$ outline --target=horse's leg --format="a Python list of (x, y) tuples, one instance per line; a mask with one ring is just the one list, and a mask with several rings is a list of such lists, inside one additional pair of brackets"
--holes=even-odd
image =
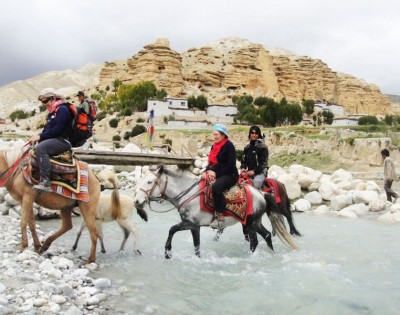
[(242, 224), (242, 228), (243, 234), (245, 238), (246, 241), (250, 241), (248, 233), (246, 226), (247, 225)]
[(269, 248), (270, 247), (272, 251), (273, 249), (271, 233), (263, 226), (261, 222), (260, 223), (257, 227), (257, 233), (258, 233), (263, 237), (266, 242)]
[(119, 251), (124, 251), (124, 248), (127, 240), (130, 234), (130, 231), (122, 227), (121, 227), (123, 234), (124, 235), (123, 240), (120, 246)]
[(248, 233), (249, 237), (250, 245), (250, 249), (253, 253), (255, 251), (258, 245), (258, 241), (257, 237), (256, 228), (255, 229), (254, 225), (248, 225), (247, 228)]
[(41, 249), (41, 243), (37, 233), (36, 227), (35, 216), (34, 218), (33, 208), (30, 212), (29, 226), (31, 233), (34, 245), (34, 251), (37, 253), (39, 253)]
[[(193, 241), (196, 257), (200, 257), (200, 227), (198, 226), (191, 229), (191, 230)], [(222, 228), (221, 235), (223, 230)]]
[(101, 220), (96, 220), (96, 226), (98, 234), (98, 238), (100, 242), (101, 247), (101, 251), (102, 253), (106, 253), (106, 252), (103, 239), (102, 222)]
[(220, 237), (222, 234), (224, 230), (224, 228), (220, 229), (217, 229), (217, 231), (213, 239), (215, 241), (219, 241)]
[(76, 249), (78, 245), (78, 243), (84, 228), (85, 228), (85, 224), (83, 220), (82, 222), (79, 230), (74, 244), (72, 248), (72, 250), (76, 250)]
[(98, 233), (96, 227), (96, 217), (97, 207), (99, 202), (100, 190), (100, 183), (90, 168), (88, 168), (89, 193), (90, 197), (90, 201), (86, 203), (78, 200), (78, 205), (82, 216), (85, 222), (87, 228), (90, 234), (91, 246), (90, 255), (86, 262), (87, 263), (91, 263), (96, 261), (96, 252)]
[(69, 206), (62, 208), (60, 211), (60, 215), (62, 220), (62, 224), (60, 229), (46, 239), (41, 249), (41, 253), (47, 250), (54, 241), (66, 232), (72, 229), (73, 224), (72, 226), (71, 212), (73, 208), (73, 206)]
[(141, 253), (138, 247), (139, 234), (140, 234), (138, 229), (130, 220), (126, 219), (124, 220), (117, 220), (118, 224), (120, 225), (124, 232), (124, 239), (121, 245), (120, 250), (121, 251), (123, 250), (130, 233), (132, 233), (133, 241), (134, 252), (141, 255)]
[[(286, 193), (285, 203), (287, 204), (283, 205), (281, 202), (283, 208), (282, 211), (288, 222), (290, 230), (290, 234), (293, 235), (301, 236), (301, 234), (296, 228), (294, 224), (292, 213), (290, 207), (290, 201)], [(279, 204), (280, 208), (282, 207)]]
[[(170, 228), (169, 233), (166, 244), (165, 245), (165, 258), (169, 260), (172, 256), (171, 250), (172, 248), (172, 239), (175, 233), (179, 231), (191, 229), (194, 229), (198, 226), (193, 223), (194, 222), (187, 221), (183, 221), (178, 224), (175, 225)], [(200, 255), (200, 251), (198, 249), (198, 251)]]
[(27, 226), (29, 226), (34, 242), (36, 242), (35, 246), (35, 250), (37, 245), (40, 250), (40, 242), (36, 230), (35, 222), (33, 214), (33, 198), (30, 194), (26, 194), (23, 198), (21, 203), (21, 207), (22, 211), (20, 221), (21, 234), (21, 238), (20, 251), (24, 251), (28, 246)]

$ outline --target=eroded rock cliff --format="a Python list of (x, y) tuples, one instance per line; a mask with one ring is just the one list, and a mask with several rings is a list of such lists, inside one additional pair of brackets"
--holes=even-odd
[(215, 42), (203, 47), (192, 48), (180, 54), (170, 48), (168, 40), (159, 38), (154, 44), (146, 45), (143, 49), (125, 62), (112, 62), (106, 63), (100, 74), (101, 85), (105, 85), (118, 78), (127, 83), (135, 83), (145, 80), (154, 82), (158, 89), (164, 88), (171, 97), (182, 97), (203, 94), (208, 97), (209, 103), (232, 104), (231, 100), (232, 96), (246, 94), (254, 97), (267, 96), (279, 100), (284, 97), (290, 102), (299, 102), (303, 99), (323, 100), (335, 104), (343, 105), (348, 114), (385, 114), (390, 112), (391, 100), (382, 94), (377, 86), (363, 81), (352, 76), (335, 72), (322, 61), (303, 56), (299, 56), (280, 50), (271, 50), (260, 44), (252, 43), (246, 40), (234, 38), (230, 38)]

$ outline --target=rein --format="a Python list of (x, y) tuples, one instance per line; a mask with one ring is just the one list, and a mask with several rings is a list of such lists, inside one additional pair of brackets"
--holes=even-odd
[(156, 211), (151, 208), (150, 201), (156, 201), (156, 202), (160, 203), (164, 200), (168, 201), (172, 204), (180, 199), (186, 195), (195, 187), (199, 184), (200, 180), (195, 182), (191, 186), (174, 197), (167, 198), (165, 194), (167, 188), (168, 182), (168, 175), (166, 175), (166, 180), (164, 188), (161, 192), (160, 197), (155, 198), (152, 200), (150, 197), (154, 190), (157, 185), (159, 185), (161, 189), (160, 180), (161, 174), (159, 174), (154, 182), (153, 186), (149, 190), (139, 189), (147, 195), (149, 207), (151, 211), (159, 213), (163, 213), (171, 211), (176, 208), (179, 210), (181, 208), (200, 195), (203, 191), (205, 190), (201, 189), (177, 206), (164, 211)]
[[(19, 158), (7, 169), (1, 173), (0, 174), (0, 187), (2, 187), (8, 184), (8, 182), (12, 180), (17, 172), (17, 170), (19, 170), (21, 166), (21, 161), (24, 157), (29, 151), (31, 147), (32, 146), (29, 146), (23, 150), (23, 152)], [(23, 146), (25, 147), (28, 143)]]

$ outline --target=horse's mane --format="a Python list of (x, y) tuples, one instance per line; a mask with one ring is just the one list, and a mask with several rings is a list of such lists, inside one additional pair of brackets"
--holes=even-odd
[(168, 168), (164, 166), (162, 166), (162, 172), (171, 177), (180, 179), (178, 178), (186, 177), (195, 178), (193, 174), (191, 172), (177, 168), (176, 169)]
[(20, 148), (14, 148), (2, 150), (0, 152), (2, 152), (6, 162), (8, 166), (12, 165), (22, 154), (22, 147)]

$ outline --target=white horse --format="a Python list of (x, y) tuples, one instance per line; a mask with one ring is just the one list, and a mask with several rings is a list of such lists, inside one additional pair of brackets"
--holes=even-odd
[[(141, 209), (144, 205), (152, 200), (166, 199), (172, 203), (177, 209), (181, 217), (181, 222), (171, 227), (169, 231), (169, 235), (165, 247), (165, 256), (167, 259), (172, 257), (172, 238), (176, 232), (184, 230), (190, 230), (192, 234), (195, 254), (200, 257), (200, 227), (205, 226), (209, 226), (213, 219), (213, 214), (201, 210), (200, 203), (199, 180), (187, 171), (180, 170), (174, 171), (164, 168), (162, 165), (155, 173), (149, 172), (137, 186), (135, 201), (135, 205), (137, 209)], [(271, 234), (262, 224), (261, 220), (264, 213), (268, 215), (274, 230), (282, 242), (294, 249), (297, 247), (290, 235), (285, 228), (282, 215), (281, 215), (278, 207), (273, 205), (270, 200), (272, 196), (261, 192), (253, 187), (250, 188), (252, 194), (253, 214), (247, 217), (246, 228), (249, 235), (250, 246), (250, 250), (254, 251), (258, 245), (257, 232), (264, 238), (270, 248), (273, 249), (272, 243)], [(225, 222), (226, 226), (232, 225), (239, 222), (231, 216), (225, 216)]]
[[(113, 174), (106, 179), (113, 184), (114, 189), (111, 195), (102, 193), (101, 192), (96, 214), (96, 227), (99, 234), (99, 238), (101, 246), (101, 252), (104, 253), (106, 252), (103, 239), (102, 223), (116, 221), (123, 231), (124, 237), (120, 247), (119, 251), (123, 251), (127, 240), (130, 234), (132, 232), (134, 253), (141, 254), (140, 250), (138, 249), (139, 231), (138, 229), (131, 220), (134, 207), (134, 199), (125, 195), (119, 195), (118, 186), (114, 175)], [(74, 250), (77, 248), (79, 240), (83, 230), (86, 226), (84, 221), (82, 221), (80, 229), (78, 232), (76, 240), (72, 248)], [(137, 213), (144, 221), (148, 221), (147, 213), (142, 209), (137, 209)]]

